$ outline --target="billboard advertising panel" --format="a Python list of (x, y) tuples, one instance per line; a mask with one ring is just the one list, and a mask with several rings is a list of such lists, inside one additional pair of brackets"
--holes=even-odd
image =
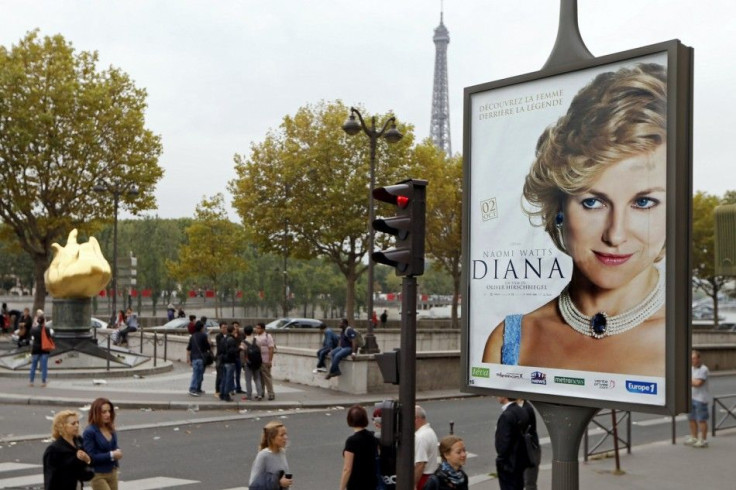
[(674, 381), (690, 348), (682, 333), (673, 331), (687, 308), (676, 308), (675, 295), (689, 294), (675, 288), (675, 276), (684, 277), (683, 270), (689, 268), (687, 254), (672, 254), (686, 246), (689, 224), (675, 221), (677, 195), (690, 196), (689, 143), (678, 137), (690, 116), (687, 96), (691, 85), (680, 80), (690, 61), (683, 62), (681, 44), (673, 42), (589, 61), (583, 67), (536, 74), (465, 89), (464, 286), (464, 354), (468, 391), (487, 389), (508, 393), (514, 391), (525, 398), (561, 401), (584, 406), (639, 406), (666, 413), (684, 405), (682, 392), (676, 397)]

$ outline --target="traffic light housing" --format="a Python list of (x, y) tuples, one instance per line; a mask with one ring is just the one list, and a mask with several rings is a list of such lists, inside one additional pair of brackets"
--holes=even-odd
[(399, 372), (399, 363), (400, 349), (397, 348), (390, 352), (386, 352), (374, 355), (375, 359), (377, 362), (384, 381), (384, 383), (390, 383), (398, 385), (400, 381)]
[(423, 274), (424, 270), (426, 195), (427, 180), (410, 179), (393, 185), (374, 189), (373, 194), (374, 199), (396, 206), (398, 215), (390, 218), (380, 218), (373, 220), (373, 230), (390, 234), (396, 237), (396, 246), (390, 249), (371, 253), (372, 260), (395, 268), (397, 276), (418, 276)]
[(395, 445), (397, 440), (398, 426), (399, 407), (397, 402), (393, 400), (384, 400), (376, 404), (381, 410), (381, 420), (380, 445), (385, 447)]

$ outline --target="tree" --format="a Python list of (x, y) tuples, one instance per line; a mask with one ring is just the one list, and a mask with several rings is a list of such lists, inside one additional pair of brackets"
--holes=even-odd
[(215, 316), (219, 316), (219, 293), (225, 277), (231, 271), (246, 268), (246, 263), (243, 257), (246, 248), (242, 228), (228, 219), (224, 206), (224, 196), (220, 192), (209, 199), (205, 198), (198, 204), (192, 224), (186, 230), (188, 243), (180, 247), (178, 261), (166, 261), (169, 274), (181, 281), (189, 279), (204, 279), (215, 291)]
[(435, 263), (451, 276), (453, 285), (452, 316), (452, 325), (457, 328), (459, 324), (457, 309), (460, 298), (460, 292), (462, 249), (462, 193), (463, 173), (461, 156), (447, 157), (443, 151), (432, 144), (431, 140), (427, 139), (421, 144), (416, 146), (413, 152), (414, 166), (420, 170), (421, 177), (428, 181), (427, 193), (426, 244), (427, 253), (435, 259)]
[(723, 199), (699, 190), (693, 198), (692, 250), (693, 270), (693, 285), (712, 299), (713, 303), (714, 325), (718, 327), (718, 296), (730, 278), (715, 274), (715, 235), (714, 212), (716, 207), (721, 204), (728, 204), (736, 202), (736, 191), (727, 191)]
[(144, 127), (145, 90), (137, 88), (125, 73), (114, 67), (97, 71), (97, 53), (77, 52), (61, 35), (40, 39), (34, 30), (9, 50), (0, 46), (0, 181), (7, 183), (0, 195), (0, 216), (20, 246), (33, 260), (36, 289), (33, 309), (44, 308), (46, 289), (43, 276), (49, 262), (51, 245), (76, 227), (82, 235), (94, 228), (98, 219), (112, 219), (113, 207), (111, 196), (92, 192), (92, 187), (101, 179), (113, 182), (137, 184), (140, 191), (137, 197), (121, 196), (122, 206), (134, 212), (155, 207), (154, 186), (164, 173), (157, 163), (161, 150), (160, 138)]
[[(364, 135), (348, 136), (341, 128), (349, 112), (348, 107), (339, 102), (303, 106), (292, 116), (285, 116), (278, 130), (269, 132), (261, 143), (253, 144), (249, 156), (235, 155), (236, 178), (228, 185), (234, 197), (233, 204), (257, 247), (262, 251), (306, 259), (322, 257), (336, 266), (346, 279), (346, 307), (348, 319), (354, 316), (356, 280), (368, 268), (364, 262), (368, 236), (369, 143)], [(396, 144), (390, 145), (379, 142), (377, 150), (376, 176), (378, 185), (390, 184), (409, 177), (408, 151), (413, 142), (412, 127), (407, 125), (399, 127), (405, 137)], [(383, 122), (388, 116), (376, 118)]]

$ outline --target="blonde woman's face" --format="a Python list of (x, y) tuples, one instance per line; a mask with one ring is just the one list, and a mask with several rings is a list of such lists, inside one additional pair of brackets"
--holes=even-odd
[(580, 195), (568, 197), (564, 207), (563, 238), (566, 249), (572, 258), (576, 272), (581, 273), (593, 284), (603, 289), (614, 289), (628, 285), (637, 276), (651, 267), (663, 248), (666, 236), (666, 149), (664, 143), (653, 152), (623, 159), (604, 170), (593, 183), (589, 191)]
[(285, 427), (280, 427), (274, 441), (275, 441), (276, 446), (282, 449), (286, 448), (288, 442), (288, 438), (287, 431)]
[(79, 420), (77, 416), (69, 416), (66, 420), (64, 426), (64, 433), (67, 438), (71, 438), (77, 436), (79, 433)]

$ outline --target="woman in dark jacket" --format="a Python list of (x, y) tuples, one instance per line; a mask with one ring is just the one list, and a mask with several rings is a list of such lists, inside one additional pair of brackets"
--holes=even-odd
[(439, 450), (442, 460), (442, 462), (435, 472), (429, 479), (424, 487), (424, 490), (468, 490), (469, 485), (467, 476), (461, 467), (466, 463), (467, 453), (462, 439), (453, 435), (443, 437), (439, 444)]
[[(36, 319), (35, 325), (31, 329), (30, 333), (31, 337), (31, 349), (32, 359), (30, 371), (30, 378), (29, 386), (33, 387), (36, 371), (40, 360), (42, 382), (42, 387), (46, 386), (48, 370), (48, 362), (49, 352), (42, 349), (42, 330), (46, 329), (44, 316), (40, 315)], [(47, 334), (51, 334), (47, 329)]]
[(75, 490), (79, 488), (80, 482), (89, 480), (93, 474), (88, 466), (91, 461), (90, 456), (80, 448), (82, 443), (79, 437), (79, 418), (76, 412), (69, 410), (64, 410), (55, 415), (52, 426), (52, 436), (54, 440), (46, 449), (43, 456), (44, 486), (45, 490)]
[(124, 456), (118, 445), (117, 436), (115, 428), (115, 413), (113, 404), (107, 398), (96, 398), (89, 408), (88, 425), (83, 432), (83, 441), (84, 449), (92, 458), (95, 475), (90, 484), (93, 490), (118, 490), (118, 474), (119, 460)]
[(355, 432), (347, 439), (343, 453), (344, 462), (339, 490), (375, 490), (377, 486), (376, 461), (378, 454), (378, 445), (373, 432), (367, 430), (368, 418), (366, 410), (361, 405), (354, 405), (348, 410), (347, 423)]

